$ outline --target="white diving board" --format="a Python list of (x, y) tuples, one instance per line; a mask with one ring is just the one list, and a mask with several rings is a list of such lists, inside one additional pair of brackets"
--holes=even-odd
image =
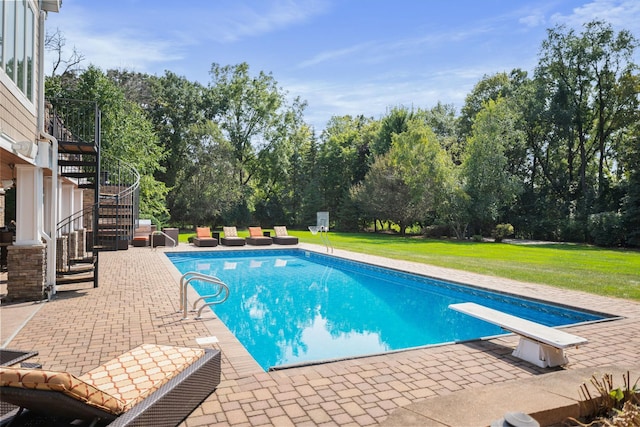
[(537, 323), (474, 303), (468, 302), (448, 305), (450, 309), (457, 311), (499, 326), (504, 329), (521, 336), (520, 341), (512, 355), (542, 367), (553, 367), (567, 364), (568, 360), (564, 353), (564, 348), (575, 347), (588, 343), (587, 339), (574, 335)]

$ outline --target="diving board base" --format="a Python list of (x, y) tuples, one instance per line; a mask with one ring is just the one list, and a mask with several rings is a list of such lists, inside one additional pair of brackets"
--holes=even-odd
[(541, 368), (561, 366), (568, 364), (568, 360), (562, 349), (557, 348), (538, 342), (526, 338), (521, 336), (518, 344), (512, 354), (513, 356), (529, 362)]

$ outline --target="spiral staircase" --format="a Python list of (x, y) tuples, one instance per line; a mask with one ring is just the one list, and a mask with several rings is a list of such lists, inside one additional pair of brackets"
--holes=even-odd
[(126, 250), (133, 235), (138, 216), (139, 188), (140, 176), (134, 168), (124, 162), (101, 155), (101, 114), (96, 102), (61, 99), (49, 100), (48, 117), (49, 133), (58, 140), (58, 173), (83, 190), (82, 208), (71, 213), (59, 222), (57, 228), (56, 285), (91, 282), (98, 288), (98, 267), (99, 253), (103, 251)]

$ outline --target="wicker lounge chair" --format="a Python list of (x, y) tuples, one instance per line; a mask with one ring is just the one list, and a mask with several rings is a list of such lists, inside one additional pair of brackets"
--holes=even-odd
[(218, 245), (218, 239), (211, 236), (211, 232), (209, 227), (196, 227), (196, 237), (193, 238), (194, 245), (202, 247), (214, 247)]
[(274, 226), (275, 235), (272, 239), (275, 244), (284, 245), (293, 245), (298, 244), (299, 240), (298, 237), (293, 236), (289, 236), (287, 231), (286, 226)]
[(78, 377), (68, 373), (43, 370), (8, 367), (0, 367), (0, 399), (21, 408), (10, 415), (18, 425), (33, 423), (45, 418), (48, 424), (70, 423), (79, 420), (91, 421), (99, 425), (124, 426), (130, 425), (175, 426), (184, 420), (220, 384), (221, 366), (220, 350), (178, 347), (144, 344)]
[(223, 227), (224, 237), (221, 238), (221, 244), (225, 246), (243, 246), (246, 244), (246, 240), (242, 237), (238, 237), (236, 227)]
[(261, 227), (249, 227), (249, 232), (250, 236), (246, 240), (249, 245), (270, 245), (274, 242), (272, 238), (263, 234)]

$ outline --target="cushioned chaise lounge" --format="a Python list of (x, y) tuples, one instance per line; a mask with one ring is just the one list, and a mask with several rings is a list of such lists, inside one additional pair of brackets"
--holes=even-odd
[(274, 226), (275, 235), (272, 239), (275, 244), (284, 245), (293, 245), (298, 244), (299, 238), (294, 236), (289, 236), (287, 231), (286, 226)]
[(249, 227), (249, 231), (250, 237), (246, 238), (246, 242), (250, 245), (271, 245), (273, 242), (272, 237), (264, 236), (261, 227)]
[(223, 227), (224, 237), (221, 238), (221, 244), (225, 246), (244, 246), (246, 242), (243, 237), (238, 237), (236, 227)]
[(214, 247), (218, 245), (218, 239), (211, 236), (211, 232), (209, 227), (196, 227), (196, 237), (193, 238), (194, 245), (202, 247)]
[(38, 425), (38, 417), (46, 416), (46, 423), (70, 423), (76, 420), (87, 420), (99, 425), (124, 426), (130, 425), (175, 426), (184, 420), (220, 383), (221, 361), (219, 350), (144, 344), (78, 377), (66, 372), (0, 366), (0, 400), (20, 407), (13, 416), (17, 424), (33, 421)]

